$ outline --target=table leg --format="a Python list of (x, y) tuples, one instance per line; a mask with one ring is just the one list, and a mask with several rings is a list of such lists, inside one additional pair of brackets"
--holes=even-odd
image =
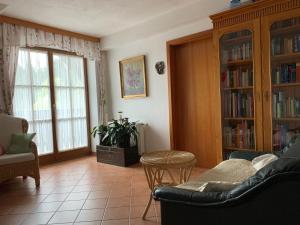
[(143, 216), (142, 215), (143, 220), (145, 220), (147, 213), (151, 205), (152, 200), (153, 196), (152, 198), (152, 191), (150, 194), (150, 197), (147, 205), (144, 211)]

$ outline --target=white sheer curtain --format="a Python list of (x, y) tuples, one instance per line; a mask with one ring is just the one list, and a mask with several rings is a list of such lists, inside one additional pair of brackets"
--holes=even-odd
[(85, 84), (84, 73), (83, 58), (81, 57), (58, 54), (53, 54), (54, 76), (55, 95), (56, 107), (56, 119), (58, 151), (64, 151), (88, 146), (87, 137), (87, 126), (86, 105)]
[(29, 132), (35, 132), (37, 134), (34, 140), (38, 147), (39, 154), (45, 154), (53, 152), (52, 123), (51, 109), (50, 92), (49, 70), (48, 65), (48, 57), (47, 52), (23, 49), (20, 49), (19, 54), (15, 85), (15, 91), (13, 105), (14, 115), (28, 119), (29, 125)]

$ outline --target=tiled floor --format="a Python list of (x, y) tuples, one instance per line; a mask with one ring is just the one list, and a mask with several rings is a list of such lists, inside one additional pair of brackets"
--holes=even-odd
[[(160, 209), (159, 202), (153, 203), (148, 213), (147, 220), (142, 220), (141, 217), (148, 200), (150, 194), (145, 177), (143, 169), (138, 165), (128, 168), (117, 167), (100, 163), (96, 163), (96, 157), (92, 156), (44, 167), (41, 168), (41, 185), (39, 189), (35, 189), (34, 180), (30, 178), (25, 179), (17, 178), (4, 183), (0, 184), (0, 225), (26, 225), (49, 224), (80, 225), (156, 225), (160, 224)], [(195, 167), (193, 174), (199, 174), (202, 170)]]

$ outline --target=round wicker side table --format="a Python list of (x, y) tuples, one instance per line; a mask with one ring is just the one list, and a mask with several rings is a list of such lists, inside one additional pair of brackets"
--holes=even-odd
[[(189, 152), (168, 150), (166, 151), (158, 151), (146, 153), (141, 157), (140, 162), (142, 163), (150, 190), (151, 190), (149, 201), (147, 205), (143, 214), (143, 220), (146, 216), (152, 201), (152, 192), (156, 186), (165, 185), (176, 185), (181, 184), (187, 181), (190, 177), (192, 170), (196, 163), (195, 155)], [(171, 183), (164, 184), (163, 179), (165, 174), (168, 174), (170, 179), (171, 179)], [(175, 170), (177, 173), (175, 174)]]

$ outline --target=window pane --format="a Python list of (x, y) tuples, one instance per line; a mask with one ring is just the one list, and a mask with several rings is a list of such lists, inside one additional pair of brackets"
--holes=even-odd
[(71, 94), (72, 92), (72, 103), (73, 117), (85, 117), (86, 115), (86, 111), (85, 94), (85, 89), (83, 88), (74, 88), (76, 89), (72, 89)]
[(28, 65), (29, 65), (29, 52), (25, 50), (20, 50), (19, 52), (18, 59), (18, 63), (16, 72), (15, 85), (30, 85), (31, 83), (30, 79), (31, 80), (29, 72), (30, 69)]
[(54, 80), (55, 86), (69, 86), (68, 65), (68, 57), (64, 55), (53, 54), (54, 71), (54, 75), (55, 73)]
[(31, 90), (33, 91), (33, 98), (34, 102), (33, 104), (34, 116), (35, 120), (51, 120), (52, 115), (51, 114), (50, 92), (49, 88), (43, 87), (35, 87)]
[(70, 70), (69, 74), (71, 79), (71, 86), (74, 87), (84, 87), (84, 75), (83, 62), (83, 58), (79, 57), (69, 57), (69, 64)]
[(56, 111), (56, 115), (58, 119), (66, 118), (70, 118), (71, 116), (71, 111), (70, 94), (70, 90), (67, 88), (56, 87), (55, 90)]
[(49, 153), (53, 151), (53, 143), (52, 126), (52, 122), (50, 121), (48, 122), (36, 122), (34, 127), (35, 129), (36, 135), (34, 139), (34, 142), (37, 144), (40, 156), (42, 154), (44, 154)]
[(49, 86), (49, 78), (48, 59), (47, 54), (43, 52), (30, 52), (30, 56), (31, 70), (32, 75), (33, 85), (44, 86)]
[(32, 109), (32, 105), (31, 88), (29, 87), (20, 87), (16, 86), (15, 89), (14, 94), (13, 105), (14, 115), (19, 116), (17, 117), (25, 118), (29, 121), (33, 121)]
[(68, 149), (73, 149), (72, 125), (71, 120), (58, 120), (57, 123), (57, 139), (58, 149), (61, 151), (70, 150)]
[(77, 119), (73, 121), (73, 125), (74, 139), (74, 145), (76, 148), (81, 147), (87, 146), (87, 140), (86, 129), (87, 131), (86, 123), (86, 119)]

